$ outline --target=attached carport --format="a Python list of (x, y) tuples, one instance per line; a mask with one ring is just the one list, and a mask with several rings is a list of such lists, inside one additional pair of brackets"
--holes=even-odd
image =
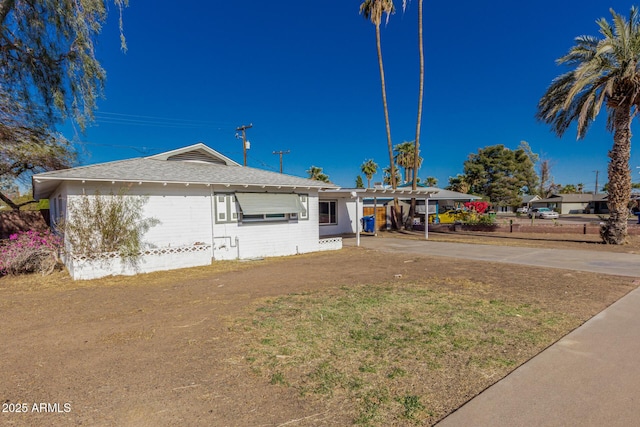
[[(319, 194), (320, 237), (345, 234), (355, 234), (357, 247), (360, 243), (361, 221), (363, 215), (363, 202), (364, 198), (373, 199), (374, 213), (378, 198), (395, 198), (424, 200), (424, 205), (428, 206), (430, 198), (439, 190), (428, 187), (414, 190), (405, 188), (392, 189), (388, 188), (348, 188), (321, 190)], [(425, 227), (425, 239), (428, 239), (428, 227)]]

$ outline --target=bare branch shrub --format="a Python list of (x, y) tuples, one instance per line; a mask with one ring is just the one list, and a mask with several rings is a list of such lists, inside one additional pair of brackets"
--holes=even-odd
[(144, 218), (143, 213), (143, 206), (149, 201), (147, 196), (132, 196), (126, 195), (126, 189), (122, 189), (116, 194), (103, 195), (98, 191), (93, 195), (82, 195), (79, 199), (70, 201), (68, 208), (68, 220), (60, 225), (64, 233), (68, 251), (73, 255), (95, 258), (105, 253), (116, 252), (124, 260), (134, 262), (139, 259), (143, 243), (142, 239), (145, 233), (152, 227), (157, 225), (161, 222), (155, 218)]

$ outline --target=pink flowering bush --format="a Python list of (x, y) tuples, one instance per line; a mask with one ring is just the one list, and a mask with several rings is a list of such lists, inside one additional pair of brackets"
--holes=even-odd
[(62, 240), (48, 230), (44, 232), (29, 231), (13, 234), (6, 240), (0, 244), (0, 275), (5, 275), (9, 274), (13, 275), (38, 272), (44, 274), (50, 274), (60, 263), (59, 253), (62, 246)]

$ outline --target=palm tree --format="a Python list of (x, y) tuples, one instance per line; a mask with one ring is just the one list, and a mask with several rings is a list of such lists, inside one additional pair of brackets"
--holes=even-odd
[(573, 122), (577, 123), (578, 140), (584, 137), (590, 124), (596, 117), (604, 105), (607, 111), (607, 129), (613, 132), (613, 146), (609, 153), (608, 177), (609, 185), (608, 205), (610, 217), (600, 231), (603, 242), (611, 244), (624, 244), (627, 236), (628, 203), (631, 195), (631, 177), (629, 164), (631, 141), (631, 121), (640, 103), (640, 27), (638, 9), (632, 6), (628, 20), (611, 9), (613, 26), (604, 17), (597, 21), (600, 32), (604, 37), (580, 36), (575, 39), (575, 44), (566, 55), (556, 60), (560, 64), (567, 64), (576, 68), (554, 79), (539, 103), (537, 118), (550, 125), (558, 136), (562, 136)]
[(309, 176), (310, 179), (313, 180), (320, 181), (328, 183), (330, 182), (328, 175), (327, 175), (323, 173), (323, 169), (320, 167), (312, 166), (306, 171)]
[[(383, 183), (387, 185), (392, 185), (391, 182), (392, 182), (391, 175), (391, 167), (385, 167), (383, 170)], [(399, 172), (397, 168), (393, 168), (396, 174), (396, 182), (400, 180), (402, 178), (399, 176)]]
[(397, 165), (405, 170), (405, 176), (403, 181), (407, 182), (411, 180), (415, 177), (417, 182), (417, 175), (415, 172), (414, 166), (417, 162), (419, 168), (422, 163), (422, 159), (419, 155), (417, 159), (415, 157), (415, 146), (413, 142), (404, 142), (395, 146), (394, 150), (396, 154), (394, 158)]
[(404, 179), (402, 179), (403, 183), (407, 182), (409, 178), (409, 171), (413, 165), (413, 156), (414, 146), (412, 142), (404, 142), (394, 146), (394, 153), (395, 151), (394, 160), (395, 164), (400, 168), (404, 169)]
[[(422, 117), (423, 98), (424, 88), (424, 60), (423, 37), (423, 0), (418, 0), (418, 39), (419, 61), (420, 68), (419, 73), (419, 84), (418, 101), (416, 127), (416, 132), (414, 144), (414, 152), (417, 154), (414, 156), (412, 188), (413, 190), (417, 190), (418, 176), (418, 172), (421, 165), (420, 148), (420, 140)], [(415, 198), (411, 198), (410, 219), (413, 217), (415, 210)], [(405, 10), (407, 5), (407, 0), (403, 0), (403, 10)]]
[(374, 174), (375, 175), (376, 174), (378, 169), (378, 165), (371, 159), (370, 159), (366, 161), (361, 165), (361, 170), (367, 179), (367, 188), (370, 188), (370, 182)]
[(425, 185), (427, 185), (429, 187), (434, 187), (437, 185), (438, 179), (434, 177), (430, 176), (425, 179)]
[[(393, 148), (390, 125), (386, 93), (386, 88), (384, 70), (381, 46), (380, 27), (383, 14), (387, 14), (387, 22), (390, 15), (396, 11), (392, 0), (364, 0), (360, 7), (360, 13), (366, 19), (371, 21), (375, 27), (377, 52), (380, 76), (381, 80), (382, 98), (385, 120), (388, 149), (391, 172), (391, 185), (394, 190), (397, 186), (395, 167), (393, 160)], [(394, 213), (399, 212), (398, 198), (394, 198)], [(395, 227), (399, 223), (394, 215), (391, 222)]]

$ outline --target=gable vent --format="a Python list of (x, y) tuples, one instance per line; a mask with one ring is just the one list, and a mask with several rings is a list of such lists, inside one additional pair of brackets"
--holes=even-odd
[(168, 161), (179, 161), (202, 162), (216, 164), (227, 164), (223, 160), (217, 157), (212, 156), (208, 153), (201, 150), (194, 150), (174, 155), (167, 158)]

